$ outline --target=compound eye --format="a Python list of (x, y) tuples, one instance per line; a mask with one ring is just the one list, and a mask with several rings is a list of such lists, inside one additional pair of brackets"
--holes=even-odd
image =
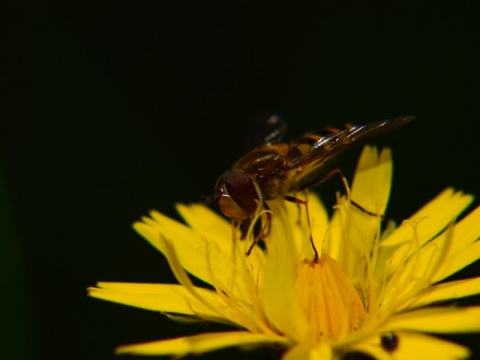
[(261, 202), (261, 197), (257, 186), (249, 175), (242, 171), (231, 171), (223, 174), (217, 183), (216, 190), (216, 197), (220, 208), (224, 215), (234, 220), (244, 221), (252, 217), (256, 212), (258, 207)]

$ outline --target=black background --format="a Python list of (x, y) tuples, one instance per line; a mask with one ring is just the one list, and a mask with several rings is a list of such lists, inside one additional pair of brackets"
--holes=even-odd
[[(388, 216), (402, 220), (449, 185), (476, 194), (480, 194), (478, 135), (480, 131), (479, 11), (474, 2), (451, 5), (397, 1), (367, 2), (318, 1), (315, 5), (283, 6), (272, 1), (228, 3), (163, 1), (96, 1), (64, 2), (19, 0), (7, 4), (2, 14), (2, 88), (0, 162), (2, 170), (2, 325), (10, 336), (2, 336), (2, 353), (14, 359), (110, 359), (116, 345), (223, 329), (217, 325), (201, 328), (175, 324), (158, 314), (87, 298), (85, 289), (97, 281), (175, 282), (163, 258), (131, 230), (131, 223), (154, 208), (174, 217), (174, 202), (195, 202), (210, 193), (218, 175), (243, 152), (246, 126), (255, 115), (265, 111), (278, 111), (288, 119), (291, 136), (332, 124), (369, 122), (409, 114), (418, 116), (413, 123), (375, 142), (394, 148), (395, 180)], [(338, 161), (349, 175), (358, 156), (356, 149)], [(226, 350), (204, 358), (244, 355), (236, 350)], [(473, 347), (476, 335), (454, 338)], [(463, 276), (478, 274), (478, 267), (471, 266)], [(266, 354), (260, 350), (252, 354), (263, 359)], [(341, 190), (340, 184), (329, 185), (333, 190)]]

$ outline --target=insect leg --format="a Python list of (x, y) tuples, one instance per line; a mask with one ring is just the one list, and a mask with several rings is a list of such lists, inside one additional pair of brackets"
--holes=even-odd
[(240, 240), (242, 240), (246, 239), (248, 232), (251, 226), (251, 219), (246, 219), (248, 220), (240, 221), (232, 221), (236, 223), (237, 223), (238, 227), (240, 230), (241, 235)]
[(264, 226), (265, 231), (263, 233), (263, 237), (267, 237), (270, 232), (271, 228), (271, 211), (267, 203), (265, 202), (263, 206), (266, 211), (266, 217), (265, 228)]
[(248, 257), (256, 244), (257, 245), (259, 241), (263, 239), (270, 231), (270, 230), (272, 215), (269, 208), (267, 204), (264, 204), (266, 210), (267, 210), (265, 214), (266, 218), (265, 223), (262, 227), (258, 234), (256, 235), (254, 240), (248, 249), (246, 253)]
[(286, 196), (284, 200), (305, 206), (307, 218), (307, 222), (310, 234), (310, 240), (314, 254), (314, 261), (315, 263), (318, 259), (318, 252), (314, 244), (312, 232), (311, 227), (309, 212), (308, 207), (308, 201), (293, 197), (294, 196)]
[[(300, 191), (308, 189), (312, 187), (317, 186), (328, 180), (332, 177), (336, 175), (340, 176), (346, 192), (348, 195), (349, 191), (345, 182), (345, 177), (340, 169), (337, 168), (330, 171), (323, 177), (310, 182), (302, 186), (299, 190)], [(382, 220), (385, 218), (385, 214), (379, 214), (371, 212), (367, 210), (362, 206), (350, 198), (350, 203), (365, 214), (376, 217), (380, 216)]]

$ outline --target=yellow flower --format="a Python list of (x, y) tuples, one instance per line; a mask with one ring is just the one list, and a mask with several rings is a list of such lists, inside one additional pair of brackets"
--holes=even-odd
[[(438, 338), (429, 334), (462, 333), (480, 331), (480, 307), (456, 307), (445, 302), (480, 293), (480, 277), (454, 281), (443, 281), (451, 275), (480, 258), (480, 208), (475, 209), (455, 224), (455, 220), (473, 200), (472, 196), (447, 189), (396, 228), (391, 222), (382, 229), (382, 218), (389, 198), (392, 172), (391, 152), (386, 148), (380, 155), (375, 148), (366, 147), (359, 162), (349, 196), (340, 197), (331, 220), (317, 197), (309, 193), (308, 200), (311, 219), (311, 231), (307, 225), (304, 207), (284, 201), (271, 201), (272, 225), (263, 250), (257, 245), (248, 257), (244, 254), (253, 239), (235, 242), (230, 223), (203, 205), (177, 205), (188, 227), (155, 211), (133, 227), (164, 255), (180, 284), (137, 284), (101, 282), (88, 290), (93, 297), (164, 313), (173, 318), (188, 317), (232, 325), (238, 330), (205, 334), (118, 347), (117, 352), (145, 355), (175, 355), (198, 354), (230, 346), (249, 348), (265, 345), (273, 345), (286, 349), (282, 359), (339, 359), (351, 352), (360, 352), (377, 359), (460, 359), (470, 356), (467, 348)], [(194, 286), (187, 272), (209, 284), (212, 288)], [(320, 257), (315, 261), (310, 239), (310, 230)], [(349, 198), (362, 205), (363, 211), (350, 203)]]

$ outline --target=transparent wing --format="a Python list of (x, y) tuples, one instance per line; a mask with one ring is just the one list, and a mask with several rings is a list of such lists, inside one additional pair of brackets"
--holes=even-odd
[(321, 165), (332, 156), (375, 137), (398, 128), (405, 125), (415, 118), (412, 116), (403, 116), (395, 118), (366, 124), (357, 126), (351, 125), (346, 125), (342, 127), (333, 127), (317, 132), (306, 134), (291, 144), (291, 154), (288, 155), (288, 162), (279, 170), (287, 170), (307, 165), (311, 167), (315, 164)]
[(280, 142), (286, 134), (287, 128), (287, 122), (279, 113), (266, 113), (258, 116), (253, 120), (248, 130), (247, 136), (246, 149), (250, 150), (262, 145), (269, 145)]

